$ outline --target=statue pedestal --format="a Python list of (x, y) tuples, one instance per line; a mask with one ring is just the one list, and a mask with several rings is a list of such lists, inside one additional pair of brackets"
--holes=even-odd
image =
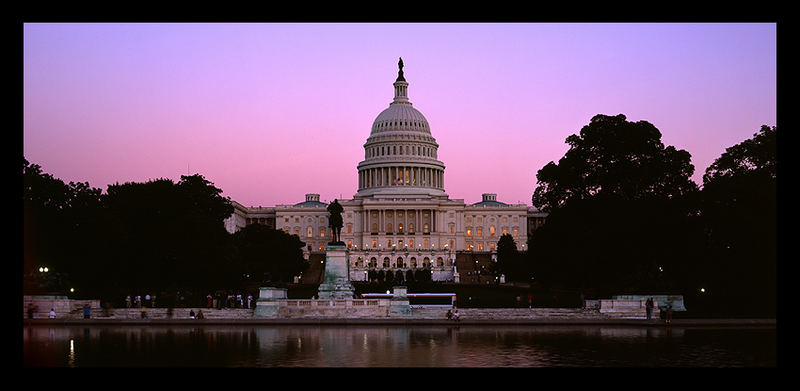
[(319, 287), (318, 295), (319, 299), (353, 299), (354, 293), (354, 288), (350, 281), (349, 277), (348, 262), (346, 252), (346, 245), (338, 245), (329, 244), (326, 249), (326, 257), (323, 283)]

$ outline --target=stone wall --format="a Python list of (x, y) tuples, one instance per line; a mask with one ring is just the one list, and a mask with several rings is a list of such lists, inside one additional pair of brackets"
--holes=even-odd
[(99, 311), (101, 309), (99, 300), (80, 300), (70, 299), (65, 296), (26, 296), (23, 297), (23, 317), (28, 318), (29, 305), (33, 307), (33, 319), (39, 319), (48, 318), (51, 308), (55, 311), (57, 318), (83, 318), (83, 308), (85, 304), (89, 305), (92, 312)]

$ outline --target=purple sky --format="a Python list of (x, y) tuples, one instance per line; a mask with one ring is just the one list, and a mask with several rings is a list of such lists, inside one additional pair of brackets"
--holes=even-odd
[(331, 24), (25, 24), (24, 29), (24, 156), (64, 182), (86, 182), (105, 191), (108, 184), (163, 178), (177, 180), (188, 172), (201, 174), (234, 200), (250, 207), (303, 202), (305, 193), (319, 193), (322, 200), (353, 197), (357, 190), (357, 165), (364, 157), (363, 147), (375, 117), (392, 102), (398, 57), (403, 57), (410, 101), (428, 120), (439, 146), (439, 158), (445, 165), (445, 189), (451, 198), (477, 203), (485, 192), (497, 193), (499, 201), (530, 204), (537, 170), (566, 153), (565, 138), (578, 132), (595, 114), (625, 114), (629, 121), (647, 120), (661, 130), (663, 143), (690, 152), (695, 169), (694, 180), (701, 184), (703, 171), (727, 148), (751, 137), (763, 125), (776, 125), (776, 24), (486, 24)]

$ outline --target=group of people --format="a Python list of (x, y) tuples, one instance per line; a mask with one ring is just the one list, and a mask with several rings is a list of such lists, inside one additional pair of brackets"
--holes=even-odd
[(452, 311), (448, 309), (446, 316), (448, 320), (459, 321), (460, 321), (460, 317), (457, 306), (456, 308), (455, 306), (453, 311)]
[(248, 309), (253, 308), (255, 301), (252, 294), (243, 295), (240, 291), (236, 293), (223, 291), (218, 291), (213, 294), (215, 295), (209, 294), (206, 297), (206, 308), (214, 308), (218, 309), (225, 308), (243, 308)]
[[(645, 301), (646, 315), (648, 320), (652, 319), (652, 316), (655, 305), (655, 303), (652, 296)], [(664, 307), (664, 319), (667, 324), (671, 323), (673, 311), (671, 303), (667, 303), (666, 307)]]
[(127, 295), (125, 299), (126, 307), (129, 308), (156, 307), (156, 295), (150, 295), (149, 293), (144, 296), (144, 301), (141, 295), (136, 295), (132, 297), (131, 295)]
[[(196, 307), (200, 307), (220, 309), (225, 308), (254, 308), (255, 300), (252, 294), (245, 292), (230, 290), (220, 290), (215, 292), (206, 294), (198, 294), (190, 292), (179, 291), (172, 295), (163, 293), (159, 295), (159, 304), (163, 307), (173, 307), (177, 308)], [(126, 308), (153, 308), (157, 307), (156, 295), (148, 293), (143, 295), (127, 295), (124, 300)]]

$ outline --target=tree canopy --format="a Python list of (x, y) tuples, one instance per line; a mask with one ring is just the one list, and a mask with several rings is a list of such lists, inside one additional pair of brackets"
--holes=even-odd
[(569, 149), (558, 163), (550, 162), (537, 173), (538, 184), (532, 198), (533, 205), (544, 211), (551, 211), (564, 205), (569, 200), (584, 199), (597, 195), (611, 195), (629, 200), (656, 197), (674, 198), (697, 190), (697, 186), (690, 178), (695, 168), (690, 162), (691, 157), (689, 153), (671, 146), (665, 147), (661, 141), (661, 132), (647, 121), (628, 122), (623, 114), (614, 116), (596, 115), (590, 123), (581, 129), (579, 135), (571, 135), (566, 139)]
[[(266, 272), (273, 281), (290, 277), (304, 262), (300, 248), (304, 245), (296, 236), (274, 231), (266, 232), (258, 227), (249, 227), (239, 235), (231, 235), (225, 229), (223, 221), (234, 212), (230, 200), (222, 195), (222, 191), (201, 175), (182, 176), (177, 183), (168, 178), (109, 185), (105, 194), (86, 183), (66, 183), (42, 171), (41, 167), (24, 160), (23, 169), (24, 239), (24, 287), (26, 292), (66, 293), (68, 288), (77, 288), (73, 296), (88, 297), (105, 297), (147, 290), (158, 291), (228, 289), (242, 286), (253, 280), (247, 277)], [(261, 254), (255, 254), (253, 240), (261, 240)], [(45, 266), (50, 270), (49, 274), (38, 273), (38, 268)]]
[(570, 147), (558, 164), (551, 162), (537, 173), (538, 184), (532, 199), (534, 206), (550, 212), (545, 225), (529, 238), (528, 260), (534, 269), (534, 276), (537, 281), (565, 288), (591, 290), (608, 295), (667, 289), (677, 283), (668, 278), (683, 270), (682, 263), (676, 261), (692, 254), (698, 245), (696, 240), (688, 240), (686, 236), (697, 229), (689, 217), (695, 215), (697, 186), (690, 178), (694, 171), (689, 152), (663, 145), (660, 130), (646, 121), (629, 122), (623, 114), (614, 116), (598, 115), (576, 135), (569, 136), (566, 140)]
[(776, 306), (777, 220), (777, 157), (776, 128), (763, 125), (753, 137), (728, 148), (705, 172), (702, 194), (702, 216), (706, 229), (708, 254), (703, 263), (704, 287), (708, 292), (717, 296), (727, 306), (741, 306), (774, 314)]

